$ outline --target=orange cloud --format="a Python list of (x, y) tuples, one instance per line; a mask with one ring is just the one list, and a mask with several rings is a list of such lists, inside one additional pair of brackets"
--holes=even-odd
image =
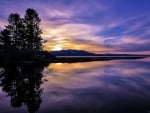
[(94, 25), (84, 24), (76, 23), (60, 24), (58, 25), (54, 23), (56, 22), (46, 22), (46, 21), (42, 23), (43, 33), (42, 38), (43, 36), (46, 41), (47, 39), (47, 43), (45, 43), (45, 49), (50, 51), (52, 50), (56, 50), (56, 47), (60, 46), (62, 47), (58, 49), (72, 49), (81, 50), (85, 50), (93, 52), (97, 51), (101, 52), (105, 52), (112, 51), (112, 49), (102, 46), (103, 42), (103, 37), (97, 36), (96, 33), (102, 30), (102, 27)]

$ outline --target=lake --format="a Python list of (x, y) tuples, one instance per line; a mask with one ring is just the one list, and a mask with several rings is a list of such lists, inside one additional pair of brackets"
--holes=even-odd
[(35, 113), (33, 112), (40, 113), (149, 113), (150, 111), (150, 58), (144, 58), (146, 59), (128, 60), (100, 61), (89, 62), (79, 63), (53, 63), (46, 66), (25, 67), (15, 66), (9, 66), (1, 67), (0, 72), (0, 85), (1, 83), (0, 92), (0, 113)]

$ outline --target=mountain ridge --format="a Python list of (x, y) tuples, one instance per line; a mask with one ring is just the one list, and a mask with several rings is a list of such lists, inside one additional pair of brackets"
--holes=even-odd
[[(53, 51), (49, 53), (55, 56), (131, 56), (136, 55), (140, 56), (142, 55), (134, 54), (115, 54), (109, 53), (99, 54), (93, 53), (83, 50), (76, 50), (68, 49), (70, 50), (67, 50)], [(146, 56), (150, 56), (150, 55), (143, 55)]]

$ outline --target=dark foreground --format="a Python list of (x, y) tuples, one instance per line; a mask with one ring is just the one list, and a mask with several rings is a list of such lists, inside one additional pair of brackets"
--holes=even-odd
[(140, 59), (150, 57), (146, 55), (136, 55), (132, 56), (132, 55), (130, 56), (62, 56), (50, 57), (46, 58), (48, 57), (41, 58), (41, 57), (39, 58), (18, 60), (17, 59), (15, 60), (0, 60), (0, 63), (6, 65), (14, 65), (12, 64), (19, 65), (23, 65), (21, 66), (28, 65), (26, 66), (31, 65), (48, 65), (50, 63), (70, 63), (85, 62), (99, 61), (114, 60), (127, 60)]

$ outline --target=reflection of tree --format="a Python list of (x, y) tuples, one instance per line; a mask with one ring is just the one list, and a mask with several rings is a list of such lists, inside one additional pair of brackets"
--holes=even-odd
[(29, 112), (32, 113), (36, 112), (39, 108), (42, 101), (41, 98), (42, 88), (41, 90), (40, 86), (42, 82), (42, 75), (43, 67), (34, 67), (16, 66), (4, 66), (0, 73), (1, 79), (1, 84), (3, 88), (3, 91), (7, 92), (9, 97), (11, 97), (11, 101), (10, 101), (12, 106), (15, 107), (21, 107), (22, 105), (26, 105), (28, 109)]

